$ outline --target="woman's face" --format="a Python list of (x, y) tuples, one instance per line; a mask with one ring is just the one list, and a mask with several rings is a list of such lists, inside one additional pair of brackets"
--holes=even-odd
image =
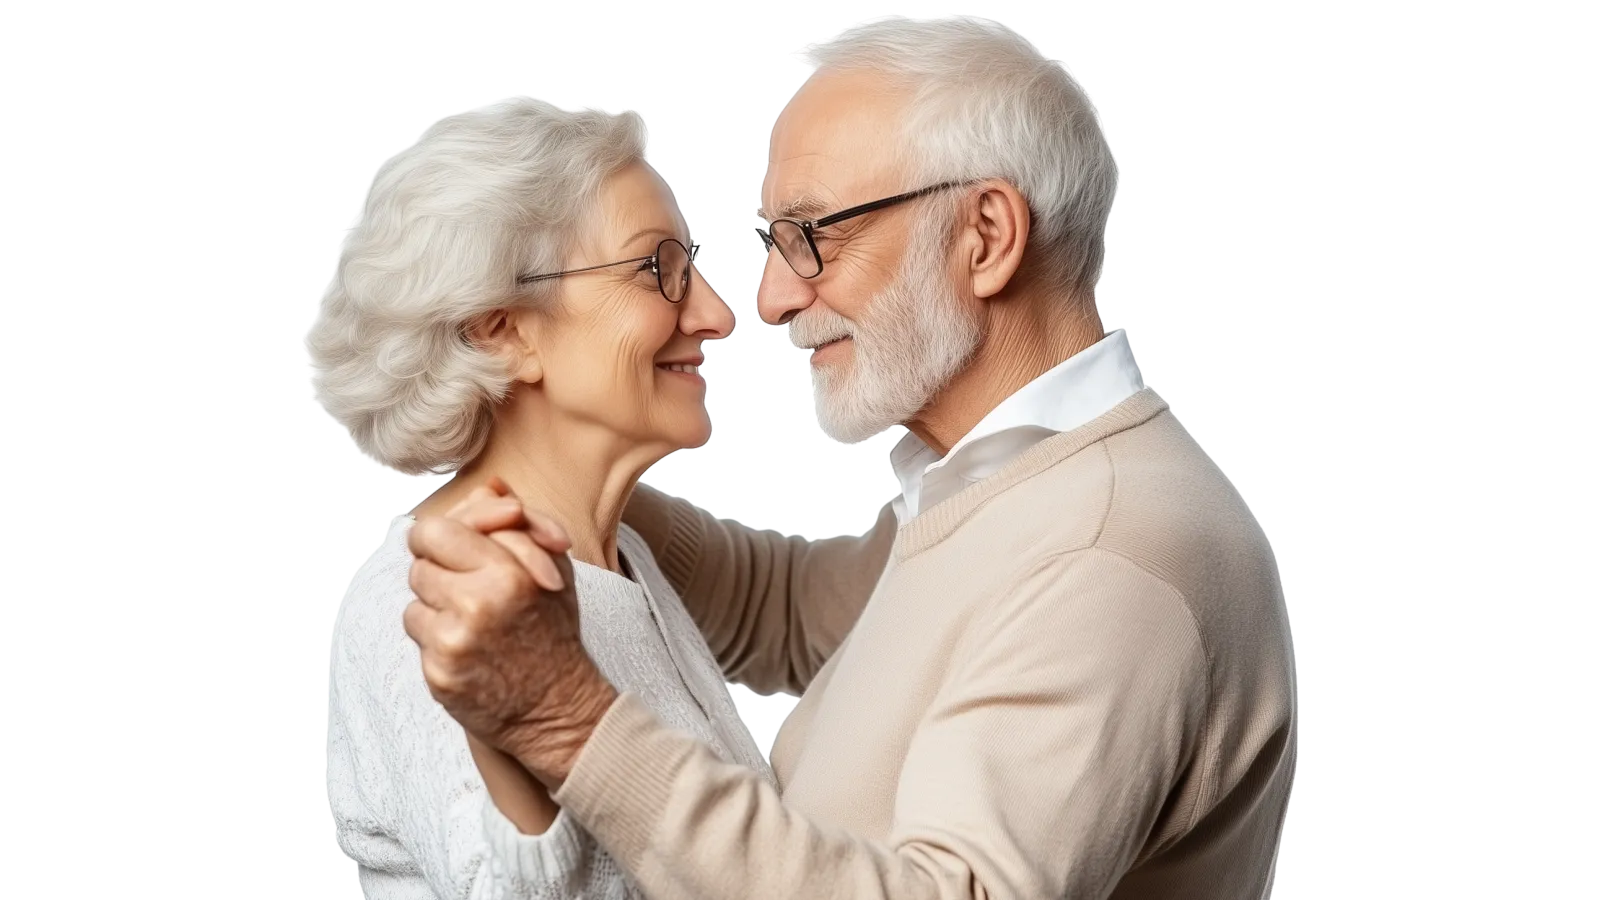
[[(558, 301), (532, 314), (539, 373), (539, 385), (552, 414), (564, 421), (599, 427), (634, 443), (663, 445), (667, 450), (702, 446), (710, 437), (711, 425), (705, 405), (706, 382), (698, 369), (704, 361), (703, 342), (728, 336), (735, 324), (732, 312), (691, 265), (683, 298), (675, 304), (665, 298), (648, 260), (569, 274), (558, 279)], [(691, 235), (670, 189), (653, 168), (641, 162), (617, 172), (601, 188), (596, 209), (564, 271), (654, 255), (661, 241), (670, 238), (692, 248)]]

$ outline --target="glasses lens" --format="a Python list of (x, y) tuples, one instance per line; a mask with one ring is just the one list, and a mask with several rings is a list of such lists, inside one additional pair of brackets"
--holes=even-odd
[(813, 252), (809, 241), (799, 223), (784, 218), (772, 223), (770, 231), (773, 241), (786, 261), (797, 274), (805, 278), (815, 277), (820, 271), (820, 262)]
[(661, 291), (668, 301), (675, 303), (680, 302), (686, 294), (690, 279), (690, 253), (678, 240), (666, 239), (658, 246), (657, 255), (658, 276)]

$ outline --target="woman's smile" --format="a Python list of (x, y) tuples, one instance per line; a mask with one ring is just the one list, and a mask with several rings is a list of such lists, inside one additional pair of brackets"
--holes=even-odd
[(699, 356), (677, 360), (658, 362), (655, 367), (658, 372), (662, 373), (672, 381), (685, 381), (696, 385), (703, 389), (707, 385), (704, 379), (698, 372), (705, 359)]

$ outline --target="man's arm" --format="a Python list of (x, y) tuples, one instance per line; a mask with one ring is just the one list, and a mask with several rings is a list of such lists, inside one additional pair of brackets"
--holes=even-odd
[(891, 507), (886, 504), (873, 527), (864, 534), (815, 541), (747, 527), (733, 520), (719, 519), (690, 503), (640, 484), (624, 513), (624, 521), (644, 538), (698, 626), (728, 679), (743, 684), (760, 693), (801, 693), (854, 625), (887, 563), (898, 524)]
[[(721, 761), (708, 748), (660, 724), (636, 697), (621, 695), (592, 732), (568, 773), (555, 772), (556, 798), (631, 873), (647, 894), (662, 900), (826, 897), (883, 900), (1049, 897), (1104, 900), (1155, 835), (1172, 831), (1162, 815), (1186, 820), (1196, 798), (1167, 807), (1168, 797), (1194, 759), (1208, 700), (1206, 657), (1192, 618), (1174, 589), (1118, 556), (1090, 549), (1047, 560), (978, 617), (959, 648), (950, 676), (912, 739), (897, 788), (893, 832), (887, 840), (868, 840), (806, 820), (752, 773)], [(838, 772), (840, 790), (848, 790), (850, 772)]]

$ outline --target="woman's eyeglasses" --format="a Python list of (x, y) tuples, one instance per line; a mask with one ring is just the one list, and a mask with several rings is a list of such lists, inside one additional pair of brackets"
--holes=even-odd
[(699, 245), (693, 244), (687, 247), (676, 239), (669, 238), (661, 241), (653, 255), (552, 273), (518, 276), (517, 284), (522, 285), (553, 278), (631, 263), (640, 263), (640, 271), (649, 268), (656, 276), (660, 292), (671, 303), (679, 303), (686, 296), (691, 276), (691, 266), (698, 253)]

